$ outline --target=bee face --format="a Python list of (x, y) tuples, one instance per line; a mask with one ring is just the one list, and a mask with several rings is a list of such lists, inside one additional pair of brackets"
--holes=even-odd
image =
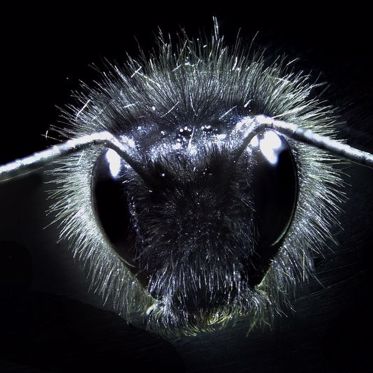
[(112, 133), (129, 146), (134, 167), (123, 160), (112, 150), (97, 148), (69, 156), (52, 173), (55, 182), (53, 210), (60, 219), (62, 237), (67, 237), (73, 250), (89, 268), (92, 282), (106, 301), (110, 300), (113, 308), (126, 319), (161, 333), (192, 333), (224, 326), (228, 321), (243, 317), (251, 319), (253, 323), (267, 322), (289, 302), (291, 289), (313, 274), (313, 253), (318, 252), (336, 218), (340, 196), (335, 192), (341, 179), (330, 163), (335, 160), (321, 150), (310, 149), (270, 130), (259, 133), (243, 148), (242, 118), (263, 114), (283, 118), (325, 135), (332, 135), (336, 132), (334, 114), (309, 95), (312, 87), (305, 77), (287, 70), (282, 64), (268, 66), (261, 54), (247, 57), (224, 47), (219, 36), (215, 35), (211, 43), (183, 39), (178, 47), (162, 41), (157, 55), (143, 66), (131, 59), (125, 70), (114, 66), (99, 85), (78, 96), (81, 104), (65, 114), (71, 126), (64, 130), (68, 136), (88, 134), (104, 129)]

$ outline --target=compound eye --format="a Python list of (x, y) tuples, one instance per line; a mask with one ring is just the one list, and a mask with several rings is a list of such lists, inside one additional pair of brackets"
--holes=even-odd
[(123, 259), (128, 263), (133, 265), (135, 254), (135, 234), (133, 229), (125, 185), (126, 180), (124, 175), (126, 164), (114, 150), (110, 149), (102, 153), (97, 160), (93, 171), (92, 184), (92, 198), (96, 220), (99, 224), (102, 231), (108, 240), (113, 250)]
[(254, 200), (255, 218), (257, 224), (258, 242), (263, 251), (270, 247), (277, 247), (284, 237), (292, 221), (296, 206), (298, 191), (298, 183), (296, 163), (290, 147), (285, 138), (274, 131), (267, 130), (255, 136), (250, 143), (251, 156), (250, 160), (253, 165), (252, 183)]

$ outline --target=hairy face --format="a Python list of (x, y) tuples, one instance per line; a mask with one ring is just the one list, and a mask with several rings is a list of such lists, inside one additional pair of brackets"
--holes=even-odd
[(261, 55), (246, 55), (240, 48), (228, 49), (216, 32), (210, 42), (193, 41), (185, 37), (176, 45), (162, 41), (157, 55), (141, 62), (130, 59), (125, 67), (112, 66), (97, 85), (78, 95), (79, 103), (65, 112), (68, 125), (59, 131), (70, 137), (108, 130), (130, 147), (134, 167), (123, 160), (112, 150), (94, 148), (66, 157), (52, 173), (55, 183), (53, 209), (60, 223), (62, 237), (68, 239), (73, 252), (88, 269), (93, 286), (112, 307), (127, 320), (161, 333), (194, 333), (223, 326), (242, 317), (249, 318), (252, 324), (267, 323), (291, 301), (291, 293), (296, 285), (313, 275), (313, 258), (319, 251), (336, 219), (340, 179), (332, 164), (335, 160), (324, 152), (289, 140), (273, 131), (264, 131), (253, 137), (249, 145), (243, 148), (242, 119), (262, 115), (284, 119), (324, 135), (334, 136), (336, 124), (332, 111), (311, 96), (312, 86), (306, 77), (293, 72), (284, 62), (268, 65)]

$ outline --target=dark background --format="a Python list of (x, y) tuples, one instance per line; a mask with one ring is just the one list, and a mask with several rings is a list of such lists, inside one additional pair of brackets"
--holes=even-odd
[[(63, 245), (57, 243), (56, 228), (43, 229), (51, 218), (45, 215), (46, 195), (42, 177), (38, 174), (0, 187), (0, 268), (1, 280), (0, 307), (0, 371), (28, 372), (113, 371), (119, 367), (124, 371), (132, 371), (129, 364), (158, 371), (172, 367), (176, 370), (205, 371), (312, 372), (367, 372), (373, 369), (369, 361), (372, 331), (371, 284), (373, 193), (373, 171), (357, 166), (345, 166), (348, 198), (340, 227), (335, 229), (339, 244), (333, 253), (318, 262), (321, 284), (311, 284), (299, 294), (295, 313), (278, 321), (271, 331), (257, 332), (246, 338), (244, 324), (215, 335), (183, 339), (173, 345), (160, 338), (124, 325), (122, 320), (109, 312), (95, 308), (96, 297), (87, 294), (87, 286)], [(51, 125), (58, 122), (58, 106), (63, 106), (70, 101), (70, 92), (79, 87), (79, 80), (90, 81), (98, 76), (90, 64), (102, 65), (105, 58), (114, 61), (125, 61), (125, 51), (136, 56), (139, 43), (146, 51), (152, 47), (159, 26), (165, 33), (176, 33), (182, 25), (192, 36), (212, 30), (212, 16), (217, 16), (227, 42), (234, 42), (238, 28), (243, 39), (249, 42), (259, 30), (255, 45), (268, 48), (273, 53), (286, 53), (290, 58), (301, 57), (296, 67), (330, 84), (323, 97), (339, 108), (348, 125), (342, 127), (341, 135), (353, 145), (373, 152), (373, 130), (372, 39), (369, 11), (359, 7), (327, 10), (314, 4), (303, 5), (303, 9), (237, 4), (201, 8), (200, 3), (175, 3), (168, 5), (146, 4), (114, 6), (105, 3), (79, 8), (70, 5), (38, 6), (14, 5), (12, 9), (3, 9), (1, 27), (1, 53), (3, 66), (1, 72), (2, 114), (0, 138), (0, 164), (45, 148), (54, 142), (42, 136)]]

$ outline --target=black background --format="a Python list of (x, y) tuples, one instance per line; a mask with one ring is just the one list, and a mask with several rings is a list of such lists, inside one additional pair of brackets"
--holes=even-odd
[[(373, 171), (356, 166), (346, 167), (349, 199), (342, 220), (343, 230), (335, 229), (340, 245), (336, 255), (320, 263), (326, 285), (309, 289), (313, 296), (301, 295), (296, 314), (279, 321), (274, 330), (247, 336), (239, 327), (220, 335), (182, 340), (174, 346), (164, 340), (124, 325), (118, 317), (85, 304), (95, 302), (94, 297), (86, 296), (81, 277), (61, 245), (56, 244), (57, 232), (42, 229), (49, 222), (44, 212), (46, 206), (44, 188), (41, 177), (37, 175), (0, 187), (1, 294), (0, 371), (36, 371), (49, 372), (113, 370), (119, 367), (124, 371), (133, 371), (129, 364), (159, 370), (172, 366), (174, 370), (204, 371), (210, 369), (225, 371), (284, 371), (367, 372), (372, 370), (369, 360), (371, 331), (371, 271)], [(25, 6), (18, 4), (2, 11), (1, 40), (2, 69), (1, 74), (2, 112), (0, 139), (0, 164), (45, 148), (54, 141), (42, 137), (50, 125), (58, 122), (58, 107), (70, 102), (70, 91), (78, 88), (79, 80), (90, 81), (98, 76), (90, 64), (102, 65), (105, 58), (114, 61), (125, 61), (125, 52), (137, 55), (137, 40), (144, 50), (152, 48), (158, 26), (166, 33), (174, 33), (184, 26), (190, 35), (212, 30), (212, 16), (217, 16), (227, 42), (234, 42), (238, 29), (248, 43), (259, 30), (255, 44), (275, 53), (286, 53), (290, 59), (300, 57), (297, 67), (330, 84), (324, 97), (339, 108), (348, 125), (342, 127), (341, 135), (349, 139), (350, 144), (373, 152), (372, 36), (368, 10), (359, 7), (327, 10), (314, 4), (303, 5), (303, 9), (237, 4), (201, 8), (200, 3), (175, 3), (168, 5), (139, 3), (129, 5), (91, 4), (83, 8), (65, 4), (50, 6)]]

